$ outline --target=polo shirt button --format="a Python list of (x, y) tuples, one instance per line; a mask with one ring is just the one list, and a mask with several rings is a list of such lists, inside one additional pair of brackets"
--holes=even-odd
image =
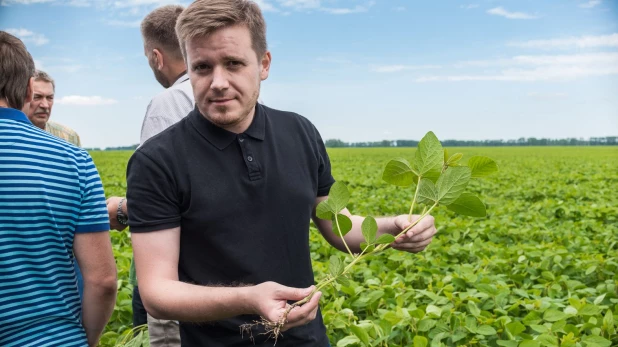
[(241, 136), (239, 139), (240, 142), (243, 142), (244, 140), (243, 136), (242, 138)]
[(248, 156), (247, 159), (250, 163), (251, 162), (253, 161), (253, 157), (252, 156)]

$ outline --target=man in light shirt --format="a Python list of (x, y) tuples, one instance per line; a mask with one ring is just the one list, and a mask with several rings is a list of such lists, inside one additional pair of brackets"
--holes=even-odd
[[(194, 96), (175, 31), (176, 20), (184, 8), (176, 5), (169, 5), (155, 9), (142, 20), (141, 29), (144, 46), (144, 53), (156, 79), (166, 90), (155, 96), (148, 105), (141, 129), (140, 145), (146, 141), (182, 119), (194, 109)], [(180, 340), (178, 322), (155, 319), (148, 315), (147, 319), (149, 330), (151, 347), (173, 347), (180, 346)], [(128, 208), (124, 197), (110, 197), (107, 202), (111, 228), (117, 230), (124, 230), (127, 225)], [(134, 285), (133, 302), (133, 323), (135, 327), (146, 323), (144, 315), (145, 311), (141, 302), (135, 270), (132, 263), (131, 270), (131, 281)]]
[(77, 146), (81, 147), (80, 137), (74, 130), (70, 128), (55, 122), (49, 121), (54, 102), (55, 92), (55, 84), (53, 79), (48, 74), (41, 70), (37, 70), (34, 77), (34, 91), (33, 100), (30, 105), (27, 116), (32, 123), (39, 128), (53, 135)]

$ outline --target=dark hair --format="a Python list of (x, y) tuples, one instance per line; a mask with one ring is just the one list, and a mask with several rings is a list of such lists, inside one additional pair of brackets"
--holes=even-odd
[(5, 100), (10, 108), (22, 110), (28, 91), (28, 87), (30, 80), (35, 74), (35, 65), (32, 57), (21, 40), (14, 36), (4, 31), (0, 31), (0, 99)]
[(162, 49), (166, 52), (181, 60), (182, 56), (178, 40), (175, 29), (177, 19), (184, 9), (181, 5), (168, 5), (156, 9), (149, 13), (143, 20), (141, 24), (141, 32), (145, 45), (150, 49), (157, 48)]

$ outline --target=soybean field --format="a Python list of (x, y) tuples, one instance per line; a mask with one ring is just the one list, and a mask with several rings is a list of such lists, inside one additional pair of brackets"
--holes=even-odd
[[(482, 218), (461, 217), (441, 207), (433, 211), (438, 233), (426, 250), (417, 254), (402, 253), (391, 249), (355, 267), (345, 285), (338, 283), (323, 289), (321, 307), (331, 344), (338, 347), (383, 346), (495, 346), (518, 347), (561, 346), (603, 347), (618, 346), (618, 149), (613, 147), (469, 147), (465, 148), (448, 148), (449, 153), (464, 153), (464, 161), (472, 155), (486, 155), (498, 162), (499, 172), (484, 180), (471, 182), (468, 189), (479, 196), (487, 205), (487, 216)], [(383, 168), (390, 159), (400, 157), (412, 159), (415, 148), (336, 148), (329, 150), (334, 179), (346, 183), (351, 193), (349, 208), (353, 214), (377, 216), (407, 214), (414, 191), (410, 188), (402, 189), (386, 184), (381, 178)], [(119, 289), (115, 311), (101, 341), (101, 346), (116, 346), (132, 327), (131, 288), (128, 278), (132, 252), (128, 231), (111, 233), (118, 270)], [(106, 196), (124, 196), (126, 191), (125, 170), (132, 151), (91, 152), (104, 184)], [(327, 274), (329, 257), (339, 252), (326, 243), (313, 227), (310, 238), (314, 271), (317, 282)]]

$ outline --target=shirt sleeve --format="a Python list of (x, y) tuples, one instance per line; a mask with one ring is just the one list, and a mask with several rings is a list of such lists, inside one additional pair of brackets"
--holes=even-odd
[(80, 174), (82, 190), (82, 196), (79, 215), (75, 231), (77, 233), (109, 231), (109, 219), (103, 187), (99, 174), (89, 154), (83, 151), (85, 159), (80, 168)]
[(150, 232), (179, 227), (181, 219), (176, 187), (171, 172), (163, 165), (161, 165), (139, 150), (132, 155), (127, 168), (127, 200), (129, 216), (129, 224), (131, 232)]
[(327, 196), (329, 192), (331, 187), (335, 181), (331, 173), (331, 167), (330, 160), (323, 141), (318, 131), (314, 126), (315, 131), (317, 154), (319, 162), (318, 173), (318, 182), (317, 197)]

